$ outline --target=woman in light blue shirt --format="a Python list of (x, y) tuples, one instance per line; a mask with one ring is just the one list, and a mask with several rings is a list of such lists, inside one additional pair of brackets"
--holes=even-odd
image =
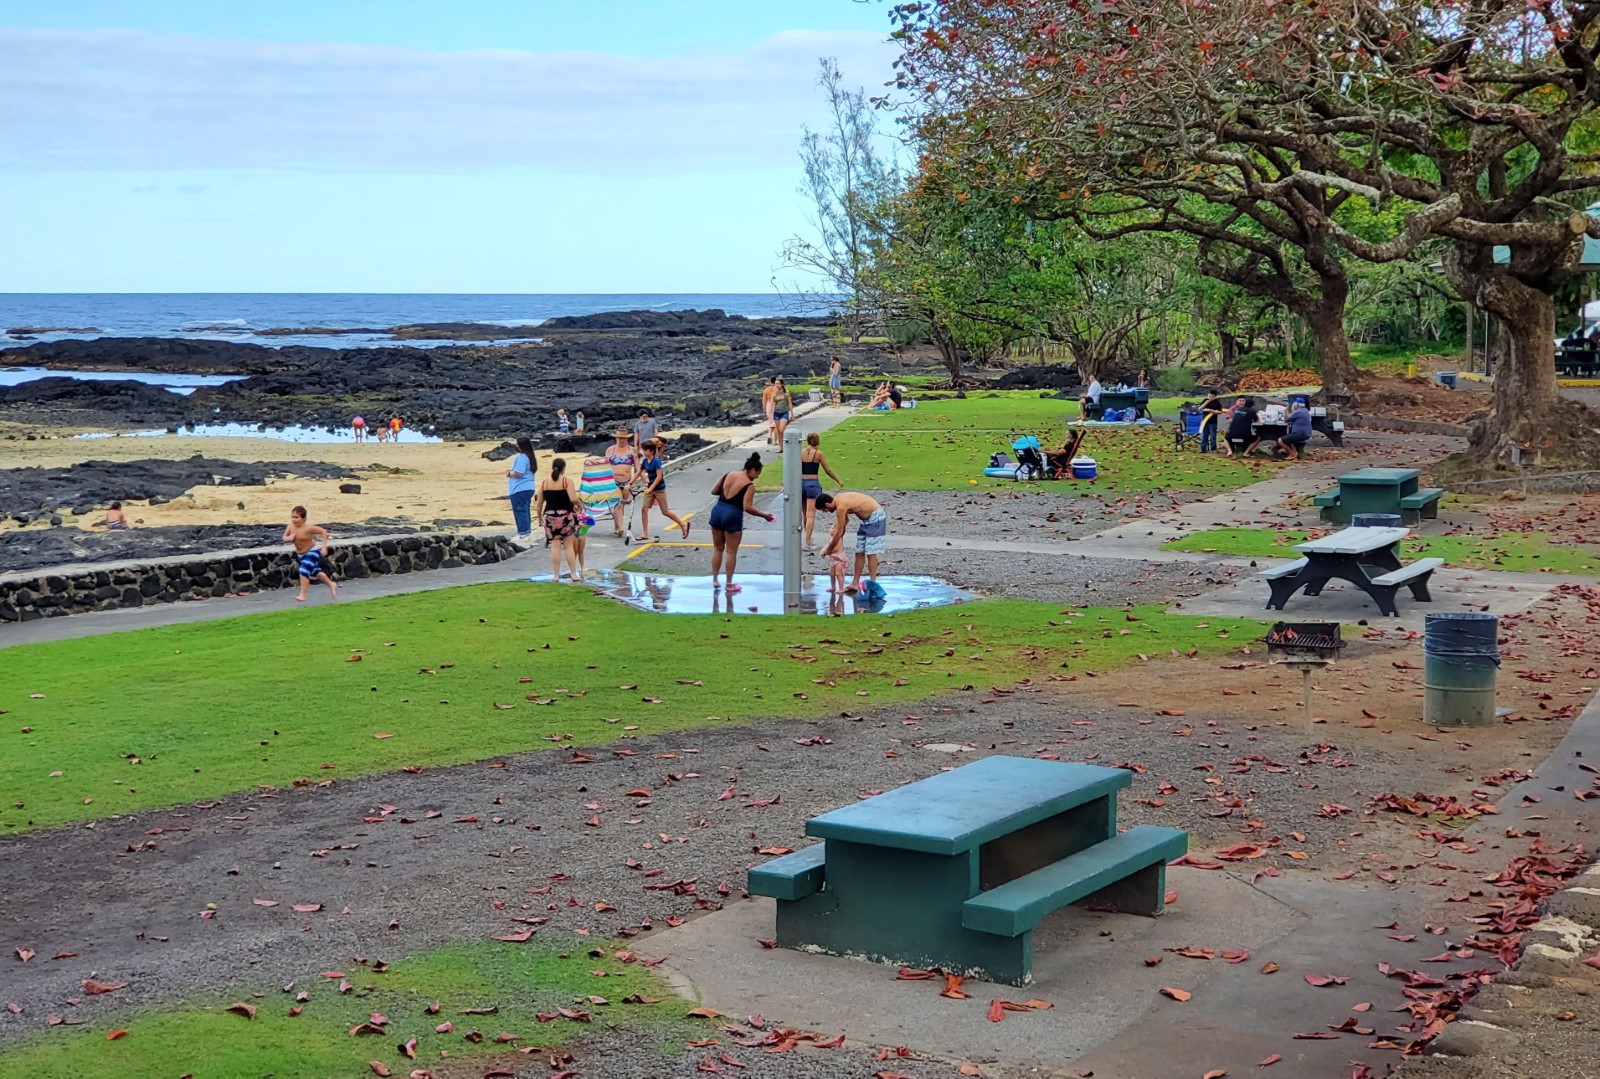
[(537, 469), (536, 455), (530, 439), (525, 436), (515, 440), (518, 451), (506, 472), (508, 495), (510, 501), (518, 539), (524, 541), (530, 540), (532, 535), (531, 507), (535, 492), (535, 476)]

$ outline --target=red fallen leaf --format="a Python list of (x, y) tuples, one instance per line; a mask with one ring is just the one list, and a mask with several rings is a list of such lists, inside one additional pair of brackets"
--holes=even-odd
[(1283, 1058), (1281, 1054), (1274, 1053), (1261, 1061), (1256, 1067), (1267, 1067), (1280, 1062)]
[(813, 1043), (816, 1048), (833, 1049), (841, 1047), (844, 1043), (845, 1035), (842, 1033), (833, 1038), (824, 1040), (817, 1040)]
[(1171, 866), (1185, 866), (1207, 870), (1220, 870), (1225, 868), (1221, 863), (1204, 861), (1191, 855), (1186, 855), (1167, 864)]
[(1185, 1002), (1192, 999), (1192, 993), (1183, 989), (1174, 987), (1162, 987), (1159, 991), (1161, 994), (1180, 1002)]
[(237, 1002), (228, 1006), (225, 1010), (227, 1012), (241, 1015), (252, 1021), (256, 1016), (257, 1010), (255, 1006), (247, 1003)]
[(383, 1025), (370, 1022), (363, 1022), (351, 1026), (348, 1031), (350, 1036), (382, 1035), (386, 1033)]
[(1001, 1022), (1004, 1018), (1005, 1009), (1002, 1000), (995, 999), (990, 1001), (988, 1008), (987, 1015), (988, 1021), (996, 1023)]
[(1393, 668), (1404, 670), (1413, 670), (1422, 669), (1419, 665), (1406, 661), (1396, 661), (1392, 663)]
[(124, 1029), (113, 1029), (107, 1031), (105, 1037), (109, 1041), (119, 1040), (127, 1035), (128, 1031)]
[(1241, 963), (1248, 960), (1251, 956), (1250, 950), (1246, 949), (1234, 951), (1225, 951), (1220, 954), (1227, 962), (1235, 964)]
[(435, 1032), (441, 1034), (447, 1034), (453, 1032), (454, 1028), (453, 1022), (449, 1021), (436, 1025)]
[(769, 939), (758, 939), (758, 943), (765, 949), (776, 949), (778, 946), (778, 942), (775, 938)]
[(1264, 974), (1271, 974), (1277, 972), (1280, 968), (1276, 962), (1269, 961), (1261, 968), (1260, 973)]
[(935, 979), (939, 975), (932, 971), (901, 967), (897, 974), (897, 980), (928, 980)]
[(695, 1048), (709, 1047), (719, 1044), (718, 1040), (714, 1039), (701, 1039), (685, 1042), (686, 1047)]
[(1155, 956), (1145, 957), (1143, 961), (1145, 966), (1152, 967), (1159, 965), (1164, 960), (1164, 956), (1159, 955)]
[(1317, 987), (1323, 987), (1335, 985), (1342, 985), (1348, 983), (1348, 977), (1306, 974), (1303, 979), (1310, 985)]
[(873, 1072), (873, 1079), (913, 1079), (913, 1077), (900, 1073), (884, 1071)]
[(1296, 1032), (1292, 1037), (1296, 1040), (1331, 1040), (1336, 1039), (1340, 1036), (1336, 1033), (1324, 1031), (1318, 1031), (1316, 1032)]
[(1053, 1003), (1031, 997), (1028, 1001), (1024, 1002), (1026, 1007), (1033, 1010), (1046, 1010), (1054, 1007)]
[(372, 1072), (379, 1077), (388, 1077), (392, 1075), (391, 1071), (382, 1061), (374, 1060), (370, 1060), (368, 1065)]
[(322, 910), (322, 903), (306, 903), (304, 904), (293, 904), (291, 908), (293, 912), (302, 913), (312, 913)]
[(471, 1008), (463, 1009), (458, 1012), (459, 1015), (470, 1015), (474, 1016), (497, 1015), (499, 1010), (497, 1005), (484, 1008)]
[(531, 928), (520, 932), (492, 937), (498, 941), (516, 943), (521, 943), (529, 941), (536, 933), (535, 929)]
[(1223, 1079), (1227, 1074), (1226, 1069), (1211, 1069), (1204, 1073), (1201, 1079)]
[(327, 979), (341, 979), (345, 977), (345, 973), (341, 971), (325, 971), (320, 974), (321, 976)]
[(264, 907), (275, 907), (279, 905), (277, 901), (258, 898), (255, 898), (251, 901), (253, 905)]
[(465, 817), (453, 819), (452, 823), (458, 823), (462, 824), (473, 823), (479, 823), (479, 818), (476, 816), (465, 816)]
[(373, 736), (374, 738), (379, 740), (386, 739), (393, 737), (393, 734), (388, 732), (375, 732)]
[(34, 957), (36, 953), (33, 949), (23, 948), (16, 948), (15, 953), (20, 962), (25, 963)]
[(945, 978), (945, 985), (940, 992), (940, 996), (952, 999), (966, 999), (970, 996), (960, 988), (965, 978), (961, 975), (946, 973)]
[(90, 995), (98, 995), (110, 993), (125, 987), (128, 983), (112, 983), (87, 980), (83, 984), (84, 992)]
[(647, 788), (636, 788), (625, 793), (625, 797), (650, 797), (653, 793)]
[(13, 1002), (8, 1002), (5, 1006), (7, 1011), (12, 1014), (21, 1015), (23, 1010), (21, 1006)]
[(715, 1009), (702, 1006), (690, 1010), (685, 1014), (689, 1017), (711, 1019), (721, 1018), (723, 1014)]
[(963, 1062), (958, 1069), (958, 1074), (964, 1077), (981, 1077), (983, 1074), (981, 1069), (976, 1065), (969, 1062)]

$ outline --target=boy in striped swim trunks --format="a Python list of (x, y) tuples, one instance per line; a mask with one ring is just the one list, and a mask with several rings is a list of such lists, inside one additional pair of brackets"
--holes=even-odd
[(887, 517), (883, 506), (869, 495), (857, 492), (843, 492), (833, 495), (824, 492), (815, 499), (817, 512), (836, 512), (836, 519), (829, 541), (822, 553), (824, 558), (841, 551), (849, 518), (854, 515), (859, 521), (856, 538), (853, 581), (846, 589), (847, 594), (859, 591), (864, 569), (871, 580), (877, 581), (880, 559), (887, 552)]
[(328, 585), (331, 598), (337, 599), (338, 587), (327, 572), (326, 557), (330, 535), (326, 529), (309, 523), (305, 506), (295, 506), (282, 538), (283, 542), (293, 543), (299, 590), (295, 598), (299, 603), (306, 600), (310, 583), (315, 580)]

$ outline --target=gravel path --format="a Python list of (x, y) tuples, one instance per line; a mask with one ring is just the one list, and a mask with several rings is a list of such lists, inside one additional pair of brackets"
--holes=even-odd
[(1070, 486), (1045, 484), (1038, 486), (1019, 486), (1014, 490), (972, 492), (875, 490), (867, 492), (884, 504), (890, 518), (891, 541), (895, 533), (936, 535), (954, 540), (1003, 540), (1042, 542), (1083, 538), (1133, 518), (1159, 514), (1207, 496), (1207, 492), (1150, 493), (1113, 498), (1078, 492)]

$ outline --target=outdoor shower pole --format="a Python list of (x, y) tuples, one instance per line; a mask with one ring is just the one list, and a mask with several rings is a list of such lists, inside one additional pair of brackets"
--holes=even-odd
[(804, 507), (801, 473), (801, 436), (796, 426), (792, 425), (787, 429), (783, 442), (781, 531), (784, 604), (786, 609), (799, 608), (801, 600), (801, 544), (803, 529)]

